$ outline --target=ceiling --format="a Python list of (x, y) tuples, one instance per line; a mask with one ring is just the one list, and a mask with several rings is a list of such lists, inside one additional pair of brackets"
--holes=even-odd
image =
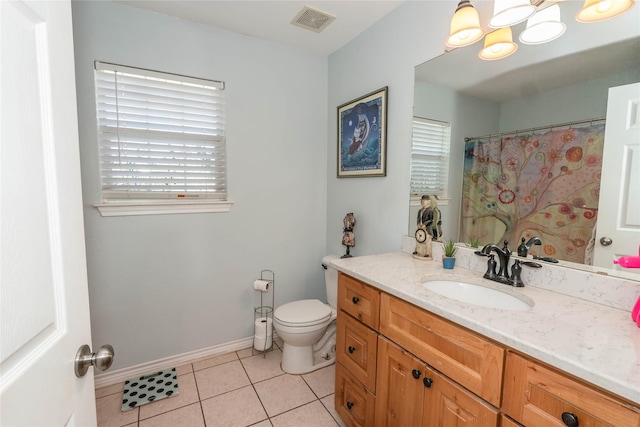
[[(114, 0), (117, 2), (171, 16), (209, 25), (266, 40), (312, 51), (324, 55), (329, 55), (340, 48), (359, 35), (405, 1), (394, 1), (346, 0), (342, 1), (320, 0), (299, 1), (291, 0), (216, 1), (204, 0)], [(322, 32), (318, 33), (295, 26), (291, 22), (306, 5), (336, 17)]]

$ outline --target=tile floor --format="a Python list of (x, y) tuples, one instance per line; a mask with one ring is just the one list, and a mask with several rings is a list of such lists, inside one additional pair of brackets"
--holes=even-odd
[(335, 364), (301, 376), (284, 373), (280, 367), (281, 353), (279, 341), (263, 358), (262, 353), (254, 352), (251, 348), (198, 361), (177, 367), (179, 394), (175, 396), (147, 404), (126, 412), (121, 412), (121, 402), (124, 383), (97, 389), (96, 395), (98, 427), (212, 427), (216, 426), (231, 427), (253, 426), (258, 427), (327, 427), (344, 426), (334, 408), (334, 388)]

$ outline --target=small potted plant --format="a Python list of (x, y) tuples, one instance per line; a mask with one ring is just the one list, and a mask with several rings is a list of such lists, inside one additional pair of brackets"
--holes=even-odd
[(453, 269), (455, 262), (455, 255), (458, 249), (457, 243), (453, 239), (449, 239), (444, 241), (442, 245), (443, 249), (443, 258), (442, 256), (443, 263), (443, 267), (446, 269)]
[(478, 248), (479, 246), (479, 239), (475, 238), (471, 238), (470, 241), (469, 246), (472, 248)]

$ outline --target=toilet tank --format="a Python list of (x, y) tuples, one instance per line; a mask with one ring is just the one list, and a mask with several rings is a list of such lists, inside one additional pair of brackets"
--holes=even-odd
[(328, 265), (328, 261), (341, 258), (339, 255), (330, 255), (323, 257), (322, 264), (325, 269), (325, 282), (327, 298), (327, 301), (330, 306), (337, 309), (338, 271), (334, 268)]

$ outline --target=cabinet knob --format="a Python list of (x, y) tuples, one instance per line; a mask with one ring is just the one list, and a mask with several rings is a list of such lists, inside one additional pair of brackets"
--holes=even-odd
[(348, 351), (351, 355), (356, 349), (356, 348), (352, 346), (350, 346), (348, 347)]
[(426, 388), (430, 388), (433, 383), (433, 379), (425, 377), (423, 380), (423, 383)]
[(575, 414), (567, 412), (563, 412), (561, 416), (564, 423), (567, 427), (578, 427), (579, 425), (578, 418)]
[(346, 405), (349, 410), (351, 410), (354, 405), (354, 403), (350, 401), (347, 401)]
[(360, 299), (356, 296), (355, 295), (352, 299), (353, 304), (358, 304), (359, 300)]
[(412, 371), (412, 375), (415, 379), (419, 379), (421, 375), (421, 371), (420, 371), (416, 369), (415, 369), (413, 370)]

